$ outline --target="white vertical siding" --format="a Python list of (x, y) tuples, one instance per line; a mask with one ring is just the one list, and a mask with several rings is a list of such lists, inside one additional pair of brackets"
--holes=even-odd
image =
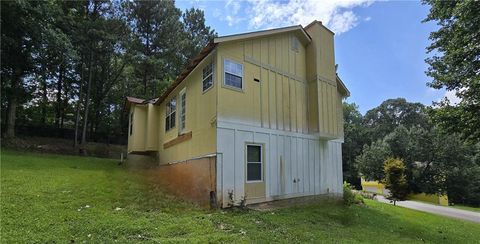
[[(248, 126), (219, 121), (217, 127), (218, 156), (217, 161), (217, 191), (225, 206), (229, 204), (228, 192), (234, 192), (234, 199), (237, 205), (245, 194), (245, 143), (259, 143), (264, 144), (265, 194), (265, 201), (283, 198), (329, 193), (334, 194), (342, 194), (341, 142), (331, 141), (324, 141), (315, 136)], [(281, 158), (285, 163), (282, 171)], [(294, 179), (300, 179), (300, 181), (294, 183)]]

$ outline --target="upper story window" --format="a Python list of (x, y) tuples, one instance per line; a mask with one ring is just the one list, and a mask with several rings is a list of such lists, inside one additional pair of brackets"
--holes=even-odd
[(172, 99), (167, 102), (166, 107), (165, 127), (166, 132), (167, 131), (175, 127), (176, 109), (176, 97), (173, 97)]
[(204, 67), (203, 70), (203, 82), (202, 80), (203, 88), (203, 92), (204, 92), (213, 86), (213, 63), (210, 63)]
[(243, 89), (243, 65), (239, 63), (226, 59), (224, 61), (224, 85), (230, 87), (237, 89)]
[(180, 97), (179, 106), (180, 104), (179, 113), (179, 134), (180, 134), (185, 130), (186, 124), (185, 126), (186, 120), (186, 88), (184, 88), (180, 93)]
[(293, 36), (291, 42), (291, 49), (296, 52), (300, 51), (299, 50), (299, 41), (297, 37)]

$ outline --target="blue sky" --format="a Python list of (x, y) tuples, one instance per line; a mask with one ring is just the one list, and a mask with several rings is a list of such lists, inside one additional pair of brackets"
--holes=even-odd
[(429, 44), (428, 34), (437, 28), (434, 23), (421, 23), (428, 13), (429, 7), (413, 1), (389, 2), (374, 2), (367, 0), (322, 1), (316, 0), (297, 1), (293, 0), (276, 1), (270, 0), (249, 0), (245, 1), (177, 1), (176, 6), (183, 10), (192, 7), (204, 9), (207, 24), (214, 28), (220, 36), (225, 35), (279, 27), (300, 24), (305, 25), (316, 19), (321, 21), (336, 33), (335, 38), (336, 61), (339, 65), (338, 73), (351, 92), (348, 102), (355, 102), (363, 113), (389, 98), (403, 97), (412, 102), (419, 102), (429, 105), (445, 96), (452, 98), (452, 94), (444, 91), (431, 89), (425, 85), (431, 79), (424, 74), (427, 67), (424, 60), (427, 56), (425, 49)]

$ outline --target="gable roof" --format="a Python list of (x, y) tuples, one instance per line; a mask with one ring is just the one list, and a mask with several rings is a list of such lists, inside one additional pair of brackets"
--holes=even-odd
[[(202, 60), (212, 52), (219, 43), (231, 41), (242, 40), (261, 37), (271, 35), (289, 32), (294, 32), (302, 43), (305, 44), (310, 43), (312, 39), (305, 30), (314, 24), (319, 24), (323, 26), (321, 22), (315, 20), (304, 28), (300, 25), (296, 25), (292, 26), (259, 31), (238, 34), (230, 35), (214, 38), (213, 42), (210, 42), (190, 63), (177, 77), (175, 80), (159, 98), (148, 100), (156, 105), (162, 103), (170, 94), (197, 66)], [(346, 96), (350, 96), (350, 93), (344, 84), (337, 75), (337, 82), (339, 82)], [(141, 100), (141, 99), (131, 97), (127, 97), (126, 102), (129, 104), (136, 103), (136, 99)], [(324, 28), (330, 31), (332, 31), (325, 27)]]
[(265, 30), (245, 33), (230, 35), (219, 37), (214, 39), (214, 43), (218, 43), (230, 41), (243, 40), (253, 38), (257, 38), (265, 36), (283, 33), (290, 32), (294, 32), (302, 43), (306, 44), (311, 42), (311, 37), (309, 36), (301, 25), (296, 25), (292, 26)]
[(343, 93), (344, 97), (349, 97), (350, 95), (350, 91), (349, 91), (344, 83), (337, 74), (336, 76), (337, 88), (341, 93), (342, 95)]

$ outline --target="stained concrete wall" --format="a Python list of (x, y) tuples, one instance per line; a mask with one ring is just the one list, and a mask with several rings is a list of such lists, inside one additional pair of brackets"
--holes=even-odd
[(178, 163), (161, 165), (151, 169), (149, 169), (152, 179), (163, 188), (166, 192), (188, 201), (196, 203), (204, 207), (210, 207), (210, 193), (216, 191), (216, 156), (208, 157), (193, 159)]

